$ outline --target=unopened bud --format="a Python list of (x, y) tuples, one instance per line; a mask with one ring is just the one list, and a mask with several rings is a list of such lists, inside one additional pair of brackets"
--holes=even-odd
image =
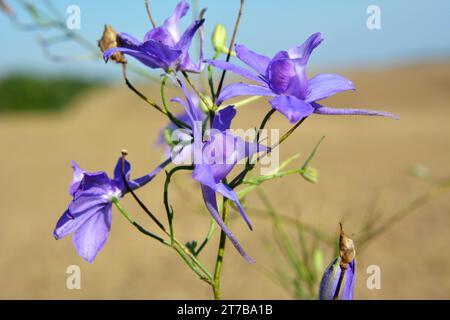
[[(343, 269), (341, 266), (341, 258), (335, 258), (330, 264), (325, 271), (321, 281), (319, 295), (319, 300), (332, 300), (336, 299), (343, 300), (351, 300), (353, 299), (356, 274), (356, 261), (354, 260), (349, 264), (347, 269)], [(341, 281), (341, 274), (343, 279)], [(339, 286), (339, 293), (337, 291)], [(343, 274), (342, 276), (342, 272), (346, 272)]]
[(226, 43), (227, 35), (225, 26), (221, 24), (217, 24), (214, 30), (212, 37), (212, 43), (215, 51), (218, 52), (222, 52), (225, 47), (226, 50)]
[(313, 183), (317, 183), (318, 181), (318, 170), (312, 167), (306, 166), (308, 167), (304, 167), (301, 172), (302, 177), (306, 180)]
[[(101, 38), (98, 42), (98, 45), (102, 52), (104, 52), (109, 49), (114, 48), (118, 46), (118, 35), (116, 31), (110, 26), (109, 25), (105, 25), (103, 34)], [(118, 52), (116, 52), (109, 58), (119, 63), (125, 63), (127, 62), (122, 53)]]
[(319, 297), (322, 300), (332, 300), (336, 299), (343, 300), (352, 300), (353, 298), (356, 274), (355, 246), (353, 241), (345, 235), (341, 223), (340, 226), (339, 249), (339, 257), (334, 259), (326, 269), (322, 278), (320, 286)]

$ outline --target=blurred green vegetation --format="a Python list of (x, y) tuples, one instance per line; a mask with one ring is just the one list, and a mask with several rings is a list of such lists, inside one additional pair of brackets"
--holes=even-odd
[(72, 76), (49, 76), (20, 73), (15, 73), (7, 76), (0, 80), (0, 112), (53, 112), (63, 110), (72, 100), (88, 90), (104, 85), (102, 81), (85, 79)]

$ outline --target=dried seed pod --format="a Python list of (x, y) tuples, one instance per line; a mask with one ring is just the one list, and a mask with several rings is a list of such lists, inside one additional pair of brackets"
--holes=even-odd
[[(118, 36), (117, 32), (110, 26), (109, 25), (105, 25), (103, 34), (101, 38), (98, 42), (98, 45), (102, 52), (104, 52), (109, 49), (117, 47), (119, 45)], [(127, 63), (127, 62), (122, 53), (118, 52), (115, 52), (110, 58), (118, 63)]]
[(341, 263), (344, 267), (350, 263), (355, 259), (356, 252), (353, 240), (348, 237), (345, 233), (342, 227), (342, 224), (340, 224), (340, 237), (339, 244)]

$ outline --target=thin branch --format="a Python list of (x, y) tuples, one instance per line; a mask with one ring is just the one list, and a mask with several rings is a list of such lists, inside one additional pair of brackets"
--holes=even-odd
[[(241, 0), (240, 8), (238, 14), (235, 26), (230, 44), (228, 52), (226, 61), (229, 62), (233, 49), (240, 22), (243, 11), (244, 3), (245, 5), (245, 0)], [(219, 95), (222, 89), (226, 74), (227, 70), (224, 70), (221, 77), (217, 91), (215, 95), (215, 97), (219, 97)]]
[(149, 1), (147, 0), (145, 0), (145, 4), (147, 13), (150, 21), (153, 27), (153, 28), (157, 28), (156, 22), (155, 21), (152, 15), (151, 10), (149, 3)]
[(126, 64), (123, 63), (122, 66), (122, 74), (125, 82), (129, 89), (130, 89), (135, 93), (143, 100), (148, 104), (154, 108), (161, 113), (165, 115), (167, 115), (164, 109), (163, 109), (158, 105), (152, 101), (134, 87), (128, 79), (127, 77), (126, 68)]
[(127, 152), (126, 151), (122, 151), (122, 160), (121, 164), (122, 172), (122, 178), (124, 182), (126, 188), (128, 192), (130, 192), (133, 197), (137, 202), (139, 205), (147, 214), (158, 226), (159, 228), (167, 234), (167, 232), (164, 226), (153, 214), (145, 205), (134, 192), (130, 187), (126, 178), (125, 171), (125, 158), (127, 154)]

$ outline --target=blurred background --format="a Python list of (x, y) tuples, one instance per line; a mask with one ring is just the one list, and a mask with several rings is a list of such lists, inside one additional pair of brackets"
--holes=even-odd
[[(336, 236), (338, 223), (342, 221), (348, 234), (357, 239), (364, 239), (373, 225), (384, 226), (365, 245), (358, 260), (356, 299), (450, 299), (450, 257), (448, 249), (450, 220), (450, 193), (446, 194), (450, 172), (450, 108), (450, 1), (363, 0), (337, 1), (247, 0), (242, 21), (236, 41), (268, 56), (302, 43), (311, 33), (321, 31), (325, 40), (312, 56), (309, 68), (310, 76), (320, 72), (343, 74), (354, 82), (358, 91), (339, 95), (326, 101), (328, 106), (387, 110), (400, 115), (401, 121), (381, 118), (313, 116), (279, 149), (283, 159), (300, 152), (299, 167), (322, 135), (326, 137), (312, 165), (320, 172), (319, 183), (312, 184), (297, 176), (267, 182), (262, 188), (276, 210), (285, 219), (287, 232), (301, 251), (293, 221), (301, 222), (332, 238)], [(76, 160), (81, 167), (89, 171), (104, 170), (111, 173), (121, 149), (126, 148), (136, 177), (149, 171), (162, 160), (162, 150), (154, 145), (160, 130), (167, 121), (150, 108), (123, 84), (120, 67), (112, 63), (105, 65), (96, 46), (106, 24), (140, 38), (151, 28), (143, 0), (123, 2), (78, 0), (34, 1), (0, 0), (0, 25), (2, 46), (0, 64), (0, 148), (2, 156), (0, 174), (0, 299), (79, 299), (83, 298), (118, 299), (210, 299), (210, 289), (196, 278), (174, 253), (136, 232), (115, 211), (110, 239), (92, 266), (79, 258), (69, 238), (57, 241), (51, 236), (55, 223), (70, 201), (67, 190), (72, 174), (69, 160)], [(250, 233), (238, 217), (232, 220), (232, 229), (258, 264), (249, 266), (229, 247), (224, 263), (223, 296), (230, 299), (283, 299), (298, 298), (287, 270), (287, 288), (268, 275), (278, 265), (288, 264), (282, 256), (278, 257), (273, 222), (265, 212), (267, 207), (255, 193), (246, 198), (247, 210), (256, 229)], [(173, 195), (177, 236), (185, 241), (201, 240), (208, 230), (209, 220), (197, 186), (186, 173), (175, 180)], [(221, 22), (231, 35), (240, 1), (191, 1), (193, 13), (206, 6), (206, 55), (213, 55), (210, 39), (214, 26)], [(146, 70), (130, 59), (129, 77), (148, 96), (159, 102), (158, 71)], [(253, 128), (270, 108), (263, 99), (240, 109), (234, 127)], [(165, 179), (162, 175), (138, 193), (163, 221), (162, 185)], [(160, 23), (171, 13), (177, 0), (152, 0), (153, 17)], [(73, 13), (73, 4), (80, 9), (80, 29), (69, 30), (48, 24), (48, 18), (65, 22)], [(66, 268), (71, 265), (80, 265), (82, 272), (81, 290), (68, 290)], [(371, 290), (366, 286), (367, 268), (372, 265), (380, 266), (382, 288)], [(212, 269), (218, 238), (217, 233), (201, 258)], [(124, 206), (150, 228), (151, 224), (132, 200), (124, 199)], [(289, 122), (276, 114), (269, 127), (289, 130)], [(333, 258), (333, 249), (323, 245), (323, 268)], [(379, 9), (380, 29), (372, 29), (367, 23), (375, 13)], [(186, 26), (195, 14), (189, 14), (181, 25)]]

